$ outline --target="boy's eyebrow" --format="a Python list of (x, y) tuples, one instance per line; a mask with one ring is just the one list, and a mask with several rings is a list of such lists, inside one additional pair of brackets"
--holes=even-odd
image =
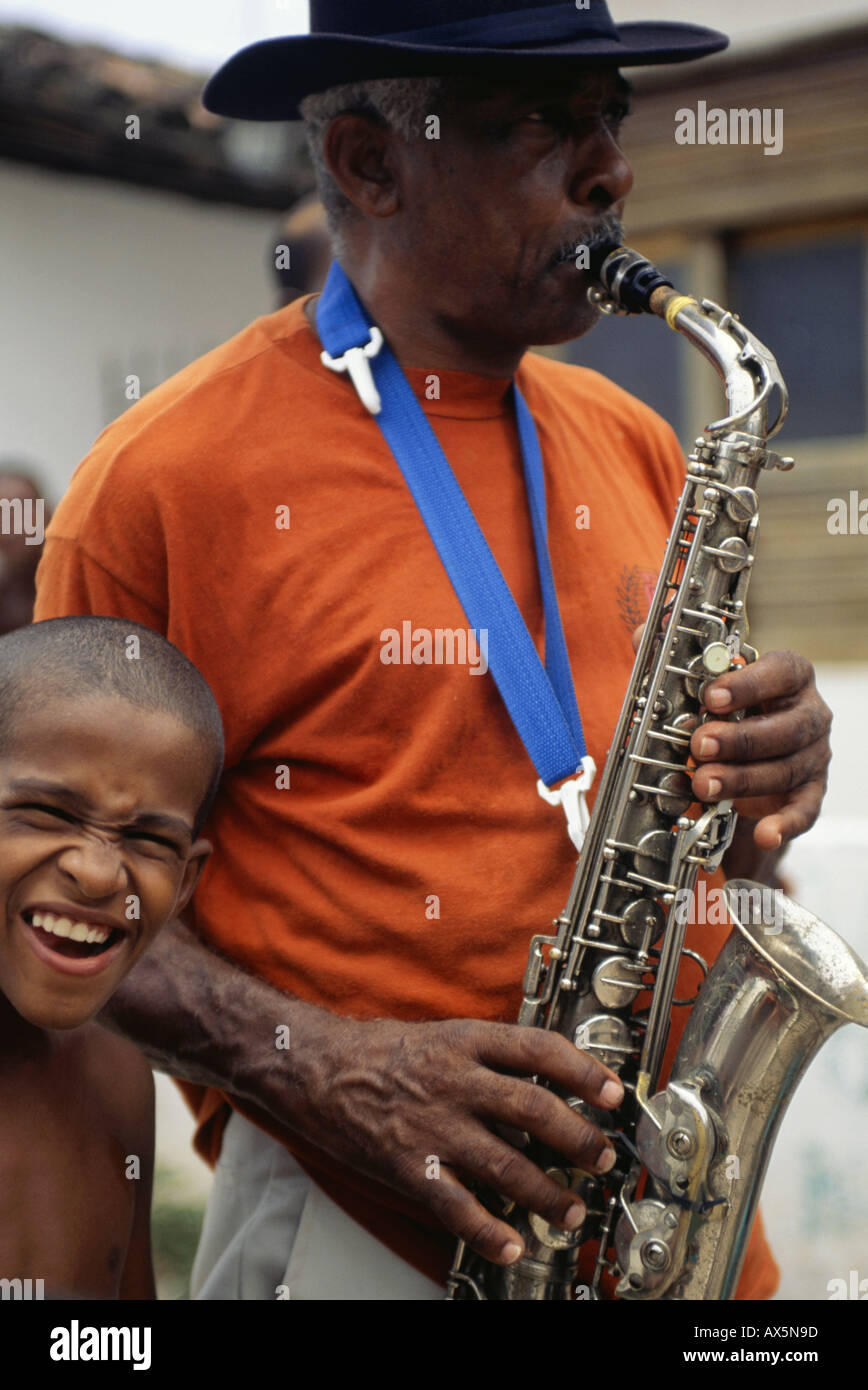
[[(29, 778), (12, 779), (8, 789), (15, 794), (30, 794), (50, 796), (74, 813), (85, 816), (93, 812), (93, 806), (89, 799), (72, 790), (64, 784)], [(188, 837), (192, 837), (192, 826), (181, 818), (157, 812), (143, 812), (123, 824), (128, 828), (139, 828), (170, 829), (184, 834)]]

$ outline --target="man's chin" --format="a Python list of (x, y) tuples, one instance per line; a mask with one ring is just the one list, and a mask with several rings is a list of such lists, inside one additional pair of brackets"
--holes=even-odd
[(543, 331), (548, 330), (545, 337), (537, 338), (536, 342), (555, 343), (567, 341), (588, 331), (599, 321), (600, 311), (588, 300), (588, 290), (597, 283), (589, 271), (577, 268), (572, 259), (567, 259), (547, 269), (538, 281), (538, 313), (532, 317), (544, 320)]
[(555, 345), (571, 341), (588, 333), (598, 322), (601, 316), (600, 310), (585, 299), (578, 303), (572, 304), (567, 297), (561, 305), (553, 307), (551, 313), (544, 318), (541, 315), (533, 341), (537, 346)]

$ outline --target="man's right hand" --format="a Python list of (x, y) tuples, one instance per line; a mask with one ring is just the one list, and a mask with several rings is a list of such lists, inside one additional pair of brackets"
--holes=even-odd
[[(284, 993), (207, 949), (181, 921), (167, 926), (103, 1009), (100, 1022), (134, 1041), (156, 1068), (199, 1085), (214, 1087), (253, 1103), (345, 1164), (421, 1201), (451, 1231), (492, 1263), (510, 1264), (522, 1253), (521, 1237), (506, 1223), (491, 1216), (466, 1186), (475, 1179), (565, 1229), (578, 1226), (583, 1214), (579, 1199), (553, 1182), (497, 1130), (527, 1131), (578, 1167), (607, 1171), (615, 1154), (598, 1128), (571, 1110), (558, 1096), (526, 1079), (535, 1075), (605, 1111), (619, 1104), (623, 1090), (615, 1074), (559, 1035), (540, 1029), (465, 1020), (428, 1023), (348, 1020)], [(274, 1027), (287, 1028), (292, 1048), (277, 1050)], [(439, 1162), (440, 1180), (427, 1178), (430, 1158)], [(614, 1093), (603, 1096), (605, 1084), (614, 1083)]]
[[(465, 1184), (473, 1178), (568, 1231), (583, 1221), (585, 1210), (575, 1193), (561, 1187), (495, 1131), (500, 1128), (524, 1131), (564, 1156), (571, 1165), (598, 1172), (609, 1171), (615, 1160), (614, 1151), (601, 1131), (552, 1092), (525, 1079), (535, 1074), (599, 1109), (611, 1109), (620, 1102), (624, 1089), (614, 1073), (562, 1036), (539, 1029), (466, 1020), (430, 1023), (360, 1022), (335, 1018), (306, 1086), (305, 1124), (294, 1123), (315, 1144), (346, 1164), (420, 1201), (453, 1233), (490, 1262), (512, 1264), (524, 1251), (519, 1233), (487, 1211)], [(429, 1178), (433, 1159), (438, 1161), (440, 1178)]]

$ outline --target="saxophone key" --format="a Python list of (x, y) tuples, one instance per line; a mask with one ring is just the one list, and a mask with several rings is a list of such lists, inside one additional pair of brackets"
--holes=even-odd
[(669, 772), (661, 778), (655, 798), (657, 809), (663, 814), (676, 819), (685, 812), (694, 800), (690, 779), (685, 773)]
[(655, 900), (647, 897), (634, 899), (624, 911), (621, 927), (621, 933), (626, 944), (636, 949), (645, 950), (656, 942), (663, 931), (666, 919), (663, 910)]
[(647, 970), (647, 964), (640, 962), (635, 962), (623, 956), (614, 956), (603, 959), (594, 970), (592, 978), (592, 990), (599, 1003), (605, 1008), (619, 1009), (629, 1007), (643, 988), (643, 978)]
[(729, 646), (724, 642), (719, 641), (709, 643), (702, 652), (702, 663), (706, 671), (714, 675), (719, 675), (729, 670), (732, 656)]
[(746, 486), (739, 486), (732, 489), (728, 489), (729, 495), (726, 502), (726, 510), (731, 519), (738, 523), (743, 523), (751, 520), (758, 513), (758, 497), (754, 490)]
[[(615, 1245), (619, 1268), (624, 1271), (624, 1276), (616, 1291), (620, 1297), (651, 1295), (664, 1288), (671, 1278), (668, 1272), (673, 1264), (676, 1244), (674, 1237), (678, 1225), (677, 1214), (660, 1202), (646, 1199), (629, 1205), (619, 1221), (615, 1233)], [(675, 1229), (666, 1218), (670, 1214), (676, 1217)]]
[(673, 846), (672, 837), (669, 831), (665, 829), (649, 830), (641, 836), (635, 849), (634, 864), (636, 871), (640, 873), (651, 873), (660, 863), (668, 865), (671, 859)]
[(717, 567), (726, 573), (736, 573), (752, 565), (754, 558), (746, 542), (740, 537), (728, 537), (718, 548), (706, 545), (702, 547), (704, 553), (713, 557)]
[[(586, 1215), (581, 1224), (572, 1230), (566, 1231), (548, 1222), (545, 1218), (534, 1212), (528, 1212), (528, 1224), (542, 1246), (551, 1250), (567, 1250), (574, 1249), (582, 1243), (584, 1226), (587, 1218), (587, 1203), (586, 1208)], [(578, 1191), (591, 1176), (581, 1169), (566, 1169), (556, 1166), (545, 1168), (545, 1175), (562, 1187)]]
[(574, 1034), (574, 1041), (577, 1048), (590, 1053), (606, 1066), (618, 1073), (626, 1060), (635, 1050), (627, 1023), (619, 1017), (607, 1014), (597, 1014), (582, 1021), (576, 1028)]

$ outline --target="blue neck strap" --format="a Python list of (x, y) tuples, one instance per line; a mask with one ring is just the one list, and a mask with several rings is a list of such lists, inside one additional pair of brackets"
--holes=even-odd
[[(521, 614), (447, 460), (401, 368), (369, 316), (340, 265), (335, 260), (316, 308), (317, 329), (324, 348), (323, 363), (335, 370), (349, 372), (363, 402), (372, 413), (397, 462), (470, 624), (477, 633), (488, 632), (488, 667), (544, 788), (580, 772), (576, 791), (586, 790), (593, 775), (593, 763), (587, 754), (548, 551), (543, 463), (535, 424), (516, 383), (512, 386), (545, 615), (546, 660), (543, 666)], [(558, 792), (545, 799), (560, 800)]]

